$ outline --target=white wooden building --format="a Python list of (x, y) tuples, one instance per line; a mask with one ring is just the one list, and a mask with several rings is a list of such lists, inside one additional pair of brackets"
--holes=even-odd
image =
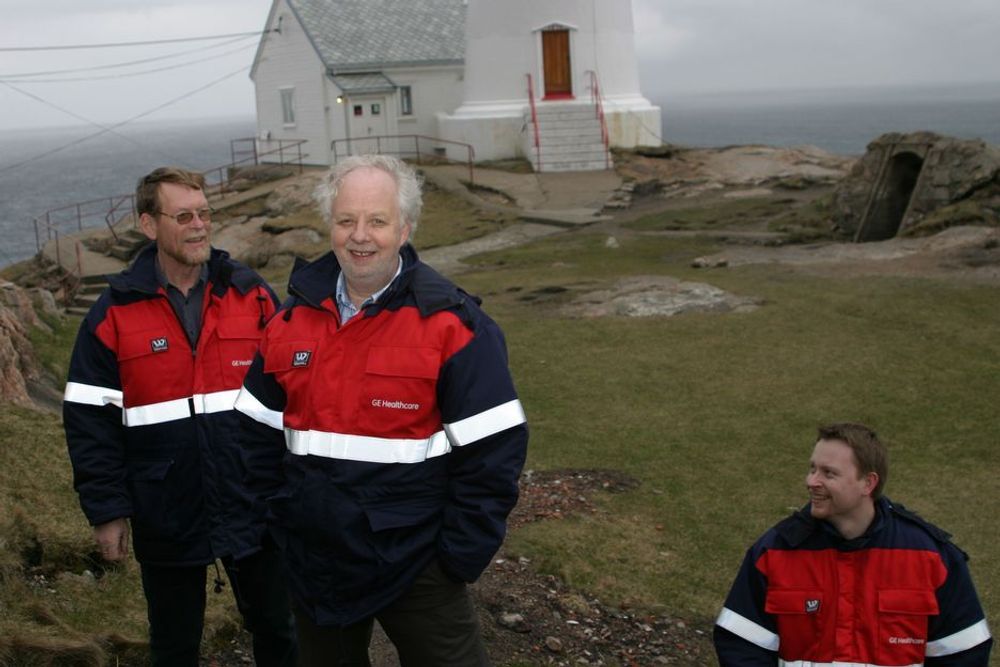
[[(287, 0), (274, 0), (250, 75), (256, 87), (257, 121), (261, 152), (274, 147), (277, 139), (306, 139), (307, 163), (331, 165), (339, 154), (412, 149), (412, 141), (379, 139), (393, 135), (424, 135), (473, 145), (476, 160), (525, 157), (544, 170), (599, 169), (608, 166), (594, 92), (598, 88), (610, 145), (627, 147), (659, 143), (660, 111), (639, 93), (630, 0)], [(438, 149), (459, 160), (466, 152), (455, 144), (438, 144)]]

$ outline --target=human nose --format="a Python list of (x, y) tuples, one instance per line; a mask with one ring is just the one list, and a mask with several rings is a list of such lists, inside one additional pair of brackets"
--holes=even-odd
[(363, 242), (367, 240), (369, 236), (369, 224), (363, 219), (356, 222), (351, 229), (350, 237), (353, 242)]
[(818, 475), (816, 471), (809, 471), (806, 476), (805, 481), (807, 488), (812, 488), (818, 485)]

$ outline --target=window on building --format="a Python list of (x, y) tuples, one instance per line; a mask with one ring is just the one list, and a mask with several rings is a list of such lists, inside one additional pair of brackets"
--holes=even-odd
[(283, 121), (284, 125), (294, 125), (296, 121), (295, 117), (294, 88), (284, 88), (280, 90)]
[(399, 88), (401, 109), (401, 115), (413, 115), (412, 96), (412, 91), (410, 86), (402, 86)]
[(380, 115), (381, 111), (381, 105), (377, 103), (373, 103), (371, 106), (371, 115), (376, 116)]
[(353, 108), (353, 115), (356, 116), (363, 116), (363, 105), (354, 105)]

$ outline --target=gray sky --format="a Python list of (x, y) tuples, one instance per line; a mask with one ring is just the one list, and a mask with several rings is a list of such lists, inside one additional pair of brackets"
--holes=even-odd
[[(1000, 24), (1000, 1), (982, 0), (633, 0), (637, 52), (644, 95), (662, 103), (673, 95), (760, 90), (992, 82), (999, 81), (1000, 43), (995, 34)], [(80, 124), (84, 121), (49, 106), (53, 105), (108, 126), (145, 113), (183, 96), (184, 100), (145, 115), (145, 120), (253, 115), (253, 90), (245, 68), (251, 63), (256, 39), (249, 38), (222, 45), (217, 42), (195, 42), (148, 47), (15, 53), (0, 51), (0, 129)], [(0, 0), (0, 47), (107, 43), (261, 31), (271, 0)], [(168, 56), (162, 60), (124, 68), (60, 74), (58, 79), (118, 75), (112, 79), (32, 84), (9, 76), (15, 74), (84, 68)], [(138, 76), (121, 77), (122, 72), (165, 68), (195, 61), (199, 64)], [(33, 94), (50, 105), (24, 95)], [(15, 92), (3, 80), (24, 92)]]

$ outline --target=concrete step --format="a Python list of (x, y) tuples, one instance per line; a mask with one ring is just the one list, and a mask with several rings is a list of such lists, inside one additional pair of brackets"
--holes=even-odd
[(568, 127), (561, 125), (556, 125), (552, 126), (539, 126), (539, 135), (547, 137), (596, 137), (599, 139), (602, 135), (600, 126), (591, 125), (575, 127)]
[[(554, 104), (541, 104), (536, 106), (535, 111), (536, 116), (547, 116), (559, 114), (563, 114), (573, 116), (585, 116), (596, 117), (596, 110), (594, 106), (589, 104), (558, 105)], [(530, 114), (530, 107), (528, 110)]]
[(83, 307), (88, 309), (99, 300), (100, 293), (94, 294), (77, 292), (73, 300), (73, 305)]
[(92, 298), (95, 300), (102, 294), (108, 285), (94, 284), (85, 285), (81, 283), (79, 288), (76, 291), (77, 297), (90, 299)]
[(88, 291), (92, 289), (96, 289), (103, 290), (107, 283), (105, 275), (101, 274), (95, 274), (91, 275), (85, 275), (80, 278), (81, 284), (81, 291)]
[(557, 148), (575, 148), (579, 150), (589, 149), (590, 150), (604, 150), (604, 145), (599, 136), (598, 137), (588, 136), (576, 136), (554, 137), (540, 136), (540, 143), (543, 147), (547, 146)]
[(605, 152), (602, 145), (594, 147), (556, 146), (550, 146), (542, 145), (540, 151), (544, 159), (563, 160), (593, 160), (605, 158)]
[[(600, 120), (595, 118), (591, 115), (562, 117), (563, 116), (552, 115), (554, 116), (538, 116), (537, 119), (540, 126), (562, 125), (573, 127), (593, 125), (600, 126)], [(532, 124), (532, 118), (528, 116), (523, 120), (527, 124)]]
[(141, 246), (121, 245), (115, 245), (109, 250), (108, 254), (117, 259), (127, 262), (131, 260), (131, 259)]
[(606, 164), (604, 160), (596, 161), (562, 162), (549, 163), (543, 159), (541, 171), (533, 162), (534, 171), (551, 172), (584, 171), (598, 171), (613, 168), (613, 163)]

